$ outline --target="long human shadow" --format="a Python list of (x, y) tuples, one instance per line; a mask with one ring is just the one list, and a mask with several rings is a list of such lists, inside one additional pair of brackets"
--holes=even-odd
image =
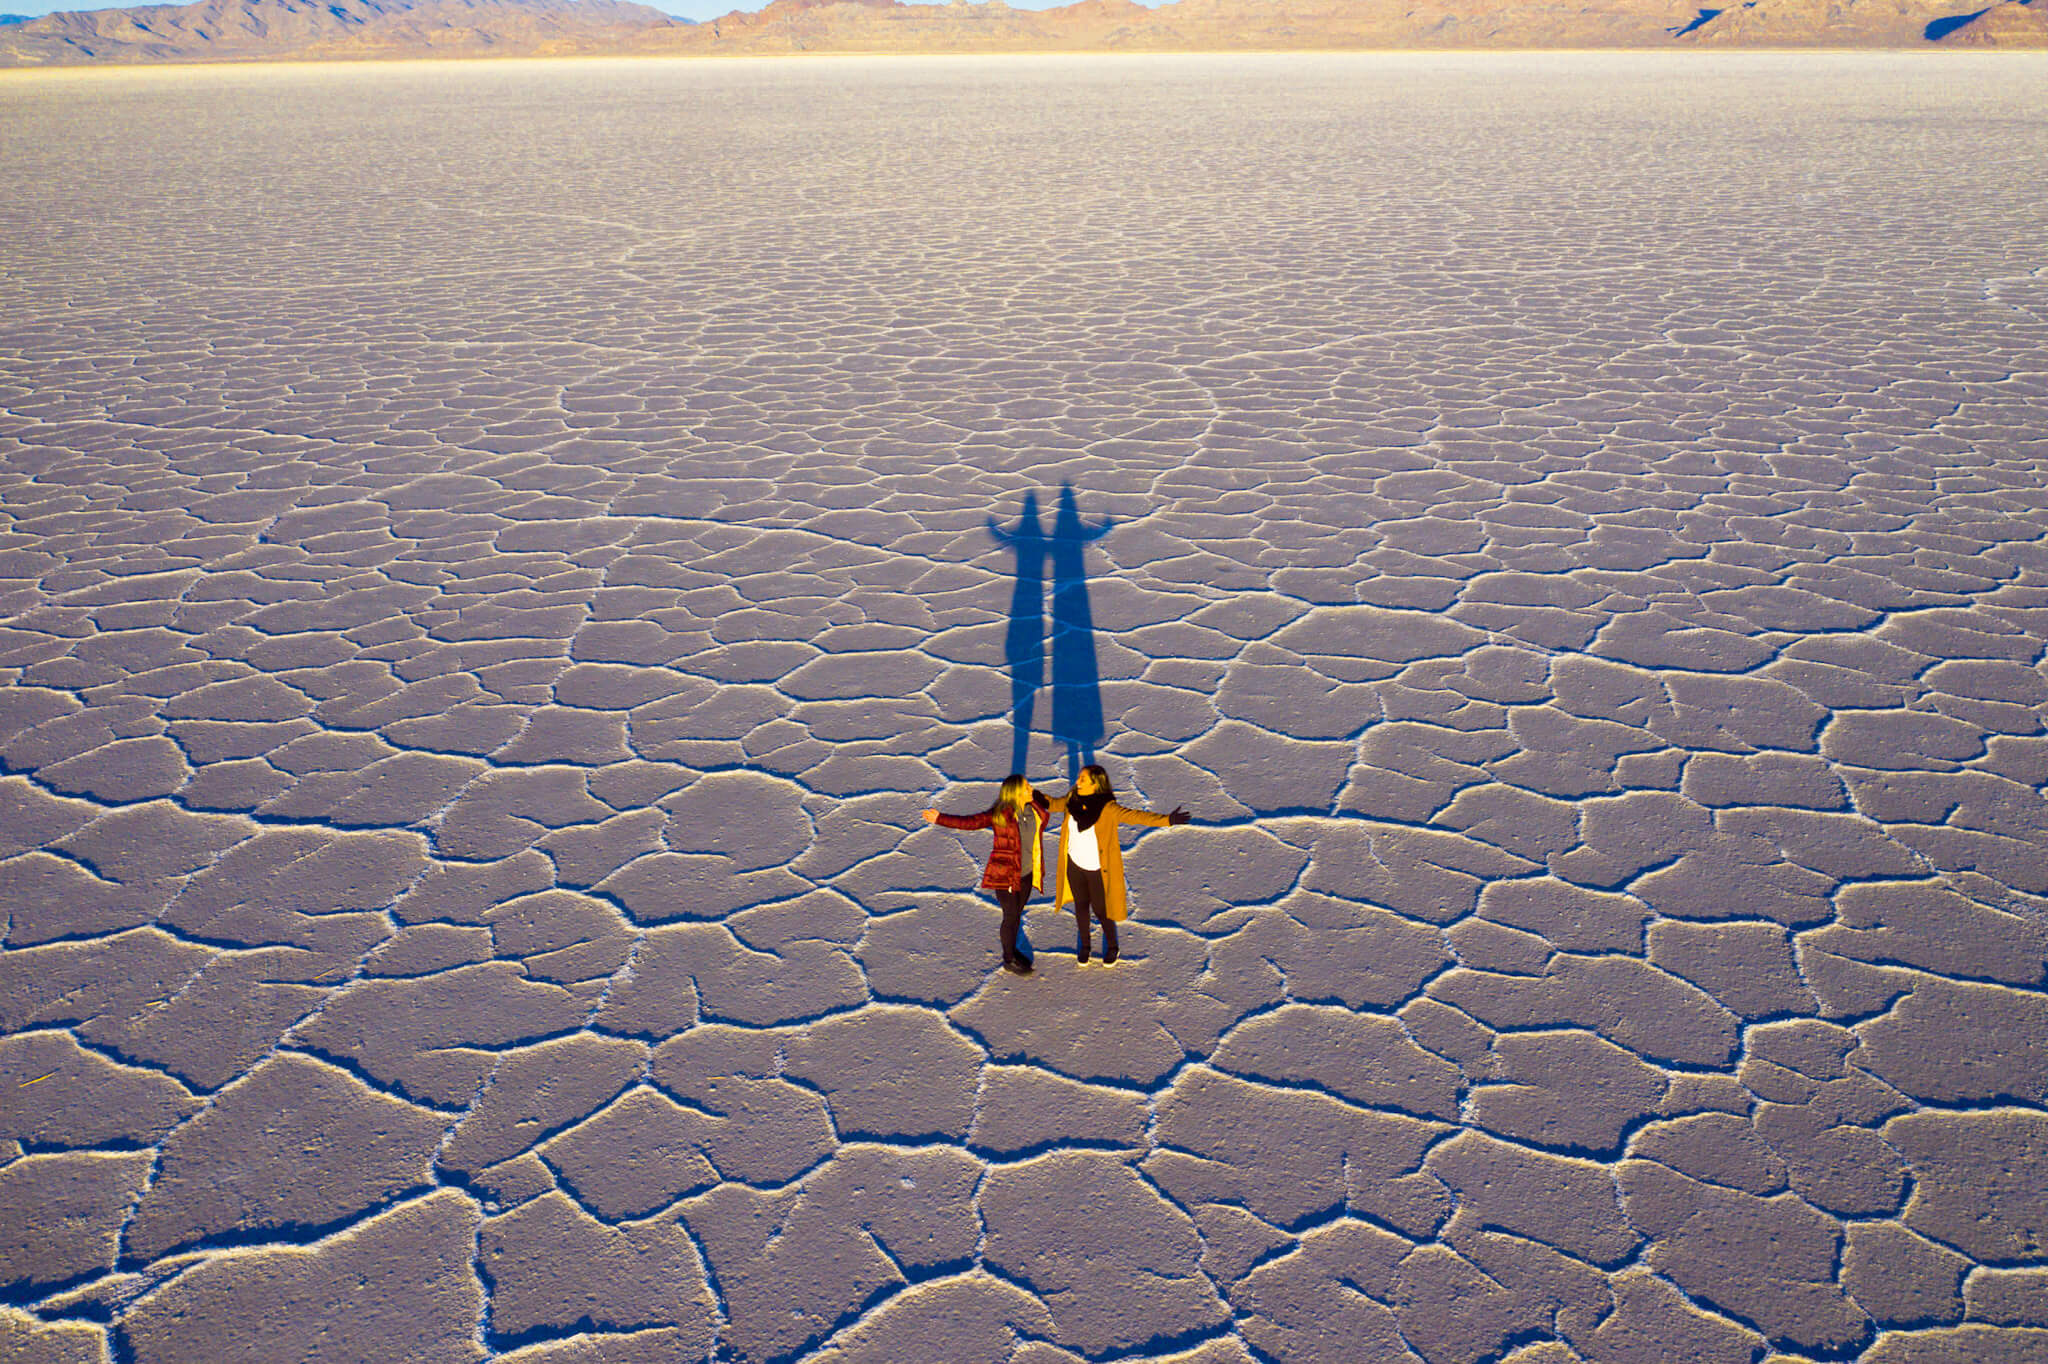
[(1067, 746), (1069, 781), (1075, 778), (1083, 765), (1095, 762), (1095, 747), (1105, 734), (1086, 560), (1086, 546), (1106, 535), (1114, 523), (1107, 519), (1091, 529), (1082, 522), (1071, 485), (1063, 485), (1052, 537), (1051, 643), (1052, 667), (1051, 734)]
[(1073, 482), (1059, 488), (1059, 516), (1053, 517), (1053, 737), (1067, 744), (1067, 779), (1070, 783), (1086, 764), (1096, 761), (1096, 743), (1102, 739), (1102, 679), (1096, 668), (1096, 615), (1087, 604), (1087, 547), (1107, 535), (1113, 523), (1105, 517), (1100, 526), (1085, 526), (1073, 501)]
[(991, 517), (987, 523), (993, 536), (1016, 553), (1016, 570), (1005, 640), (1006, 661), (1010, 673), (1013, 734), (1011, 772), (1024, 773), (1038, 692), (1045, 679), (1046, 650), (1044, 588), (1049, 539), (1041, 530), (1036, 492), (1026, 493), (1017, 530), (1007, 532)]
[[(1093, 527), (1083, 523), (1071, 484), (1063, 485), (1050, 534), (1042, 530), (1036, 493), (1027, 494), (1017, 529), (1008, 532), (990, 518), (989, 531), (1016, 554), (1016, 570), (1006, 640), (1006, 658), (1011, 678), (1013, 738), (1011, 771), (1025, 772), (1038, 690), (1044, 685), (1048, 652), (1051, 664), (1050, 736), (1067, 747), (1069, 781), (1086, 764), (1094, 761), (1096, 745), (1105, 735), (1086, 558), (1087, 546), (1107, 534), (1114, 524), (1108, 519)], [(1046, 560), (1051, 566), (1049, 643), (1046, 616)]]

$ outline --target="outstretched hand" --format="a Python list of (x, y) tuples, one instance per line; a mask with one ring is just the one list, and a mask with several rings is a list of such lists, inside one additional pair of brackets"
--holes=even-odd
[(935, 809), (927, 809), (922, 812), (923, 819), (929, 824), (936, 824), (939, 818), (939, 812)]
[(1191, 816), (1184, 808), (1177, 807), (1168, 814), (1169, 823), (1178, 826), (1190, 822)]

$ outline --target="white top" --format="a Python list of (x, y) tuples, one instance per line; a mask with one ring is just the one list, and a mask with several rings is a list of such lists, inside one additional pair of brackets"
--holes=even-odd
[(1106, 826), (1099, 816), (1097, 822), (1084, 830), (1076, 830), (1074, 835), (1068, 839), (1068, 860), (1075, 866), (1084, 870), (1099, 870), (1101, 866), (1100, 831)]

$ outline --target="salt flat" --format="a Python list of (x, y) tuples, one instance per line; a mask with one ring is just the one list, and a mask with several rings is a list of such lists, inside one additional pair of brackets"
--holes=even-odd
[[(2046, 58), (1610, 55), (532, 63), (174, 70), (0, 79), (0, 885), (0, 1357), (68, 1361), (811, 1361), (818, 1364), (1941, 1361), (2048, 1359), (2048, 809), (2048, 311)], [(1027, 917), (1038, 974), (997, 972), (993, 909), (970, 894), (986, 844), (921, 823), (924, 806), (973, 809), (1009, 767), (1021, 700), (1031, 776), (1064, 790), (1071, 738), (1093, 741), (1127, 800), (1196, 817), (1132, 843), (1125, 960), (1082, 969), (1042, 898)]]

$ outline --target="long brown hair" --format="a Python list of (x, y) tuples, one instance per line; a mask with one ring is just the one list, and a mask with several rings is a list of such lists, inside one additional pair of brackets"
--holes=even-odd
[(1022, 813), (1033, 804), (1034, 793), (1025, 777), (1021, 774), (1012, 773), (1001, 784), (996, 801), (989, 808), (988, 814), (995, 815), (1007, 812), (1010, 818), (1021, 823)]

